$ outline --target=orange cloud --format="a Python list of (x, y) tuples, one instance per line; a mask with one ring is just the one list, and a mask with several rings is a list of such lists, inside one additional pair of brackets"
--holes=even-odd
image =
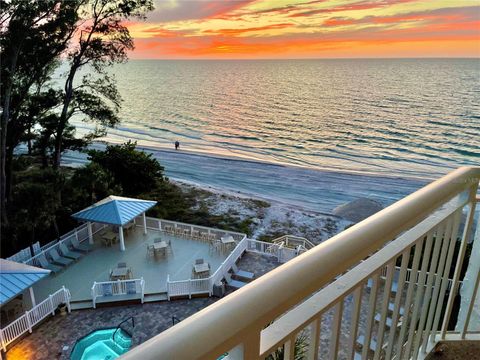
[(291, 23), (283, 23), (279, 24), (275, 24), (257, 27), (244, 28), (234, 29), (227, 29), (211, 30), (207, 30), (203, 32), (206, 34), (211, 34), (226, 35), (235, 36), (251, 32), (260, 32), (264, 30), (279, 29), (281, 29), (289, 27), (293, 25), (295, 25)]
[[(203, 14), (192, 19), (190, 14), (174, 14), (182, 20), (172, 20), (172, 12), (162, 15), (169, 20), (160, 21), (150, 18), (147, 23), (132, 23), (128, 25), (136, 41), (136, 48), (132, 58), (273, 58), (352, 57), (416, 57), (439, 56), (480, 57), (480, 6), (472, 6), (468, 0), (457, 0), (456, 6), (445, 6), (440, 2), (425, 2), (414, 0), (353, 1), (349, 4), (328, 6), (328, 0), (292, 0), (279, 7), (277, 0), (272, 2), (244, 0), (223, 4), (217, 0), (204, 0), (190, 4)], [(181, 0), (175, 11), (185, 8), (189, 4)]]

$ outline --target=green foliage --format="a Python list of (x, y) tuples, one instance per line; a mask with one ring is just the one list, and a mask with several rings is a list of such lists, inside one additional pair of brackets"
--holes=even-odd
[(147, 193), (153, 190), (157, 187), (157, 183), (165, 180), (163, 174), (163, 168), (151, 154), (136, 150), (136, 143), (128, 142), (121, 145), (108, 145), (105, 151), (92, 150), (88, 152), (91, 161), (98, 164), (113, 175), (116, 184), (122, 187), (124, 195), (129, 196), (136, 196), (143, 193)]
[[(308, 352), (308, 343), (309, 339), (306, 333), (302, 331), (302, 333), (298, 335), (295, 341), (294, 350), (294, 355), (293, 360), (301, 360), (305, 359)], [(285, 358), (285, 354), (284, 345), (278, 349), (270, 355), (266, 357), (266, 360), (282, 360)]]

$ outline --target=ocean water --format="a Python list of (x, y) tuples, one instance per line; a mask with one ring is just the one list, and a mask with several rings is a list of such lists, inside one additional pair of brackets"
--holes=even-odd
[[(109, 130), (106, 142), (120, 142), (131, 139), (152, 150), (165, 166), (168, 175), (174, 178), (250, 193), (266, 194), (270, 197), (305, 205), (320, 211), (328, 211), (337, 204), (361, 196), (376, 197), (386, 205), (413, 191), (428, 181), (462, 165), (480, 165), (480, 61), (476, 59), (419, 59), (379, 60), (161, 61), (139, 60), (116, 66), (113, 70), (124, 101), (120, 115), (122, 122), (117, 128)], [(180, 142), (180, 152), (170, 152), (176, 139)], [(75, 121), (80, 130), (91, 125)]]

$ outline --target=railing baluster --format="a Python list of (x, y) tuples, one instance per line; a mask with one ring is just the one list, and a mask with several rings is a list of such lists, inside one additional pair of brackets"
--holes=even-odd
[(341, 322), (343, 310), (343, 304), (344, 300), (342, 297), (335, 305), (333, 308), (334, 314), (333, 318), (331, 334), (332, 336), (330, 340), (330, 359), (337, 359), (340, 336)]
[(402, 298), (406, 277), (407, 272), (407, 268), (410, 256), (411, 248), (409, 248), (402, 253), (402, 258), (397, 286), (397, 292), (395, 298), (393, 311), (392, 316), (392, 324), (389, 333), (386, 352), (385, 353), (385, 358), (390, 359), (393, 348), (396, 331), (400, 313), (400, 303)]
[[(440, 266), (437, 275), (436, 289), (440, 286), (437, 298), (436, 296), (432, 304), (438, 303), (437, 305), (433, 322), (433, 326), (428, 325), (422, 346), (422, 350), (425, 355), (427, 348), (427, 342), (431, 335), (432, 336), (431, 341), (432, 345), (434, 342), (436, 333), (438, 330), (438, 326), (444, 302), (445, 294), (449, 280), (451, 265), (453, 257), (459, 229), (462, 210), (458, 210), (454, 216), (454, 223), (451, 235), (450, 234), (449, 249), (445, 265), (443, 267), (443, 275), (442, 270)], [(438, 283), (439, 279), (441, 282), (441, 287)]]
[(372, 335), (372, 331), (375, 314), (377, 297), (378, 286), (379, 280), (379, 272), (377, 271), (371, 278), (372, 282), (371, 291), (369, 300), (368, 315), (366, 328), (364, 337), (364, 341), (362, 355), (362, 359), (366, 359), (370, 350), (370, 346)]
[(347, 356), (347, 358), (352, 359), (354, 358), (355, 346), (358, 330), (358, 325), (360, 316), (360, 312), (362, 300), (362, 292), (364, 283), (357, 287), (353, 293), (353, 298), (352, 311), (350, 332)]
[[(448, 247), (448, 243), (447, 239), (451, 235), (452, 227), (452, 217), (449, 216), (445, 229), (440, 235), (436, 234), (434, 251), (429, 271), (430, 272), (427, 278), (427, 284), (423, 298), (417, 298), (416, 308), (421, 308), (421, 314), (419, 323), (416, 334), (414, 334), (415, 322), (413, 327), (410, 329), (409, 340), (412, 339), (412, 342), (409, 342), (409, 346), (407, 354), (408, 355), (412, 349), (410, 345), (413, 345), (413, 358), (417, 357), (425, 326), (427, 319), (430, 315), (429, 310), (431, 303), (433, 289), (433, 281), (438, 277), (437, 270), (438, 264), (442, 264), (446, 256), (446, 250)], [(416, 317), (411, 318), (416, 322)], [(418, 291), (420, 295), (422, 291)], [(439, 257), (439, 252), (440, 254), (440, 260)]]
[(308, 352), (307, 359), (310, 360), (317, 360), (318, 358), (319, 347), (321, 330), (321, 317), (319, 317), (310, 324), (310, 339)]
[[(401, 359), (404, 347), (404, 343), (410, 311), (410, 307), (412, 303), (414, 292), (416, 285), (415, 281), (422, 253), (424, 242), (419, 240), (415, 245), (415, 251), (412, 266), (410, 273), (410, 280), (407, 291), (404, 310), (404, 316), (403, 325), (401, 328), (397, 344), (396, 358)], [(427, 236), (427, 240), (425, 244), (425, 249), (423, 252), (423, 258), (421, 268), (421, 272), (419, 276), (419, 284), (422, 284), (421, 288), (423, 289), (423, 283), (425, 275), (429, 261), (429, 256), (431, 248), (434, 230), (431, 230)], [(408, 347), (408, 340), (407, 345)]]
[[(476, 187), (474, 187), (471, 192), (470, 195), (471, 202), (469, 204), (469, 208), (467, 218), (463, 232), (461, 242), (459, 253), (456, 264), (452, 284), (450, 291), (449, 298), (447, 304), (441, 330), (441, 338), (445, 340), (445, 337), (453, 306), (454, 301), (459, 285), (460, 274), (462, 270), (463, 263), (468, 241), (473, 227), (474, 218), (475, 214), (476, 203), (475, 199), (476, 193)], [(476, 225), (480, 227), (480, 223)]]
[(284, 360), (294, 360), (295, 354), (295, 347), (296, 339), (297, 335), (295, 333), (294, 336), (291, 337), (285, 342), (284, 347)]
[[(386, 282), (384, 288), (383, 298), (383, 302), (381, 307), (381, 311), (380, 322), (378, 323), (377, 338), (376, 342), (377, 344), (374, 354), (374, 360), (379, 360), (381, 352), (383, 343), (383, 337), (385, 329), (388, 310), (388, 308), (390, 301), (391, 290), (394, 272), (395, 263), (395, 259), (387, 265)], [(397, 291), (401, 291), (401, 289), (397, 287)]]

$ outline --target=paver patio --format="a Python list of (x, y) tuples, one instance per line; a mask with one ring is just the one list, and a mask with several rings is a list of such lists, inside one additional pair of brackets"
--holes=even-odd
[[(66, 316), (57, 315), (49, 318), (37, 327), (32, 334), (28, 335), (12, 347), (7, 353), (7, 359), (41, 360), (46, 359), (68, 359), (71, 350), (76, 340), (98, 328), (115, 327), (126, 318), (133, 316), (135, 320), (135, 328), (133, 334), (133, 347), (162, 332), (172, 326), (172, 316), (182, 320), (218, 300), (217, 298), (197, 298), (188, 300), (177, 300), (169, 302), (146, 303), (142, 305), (117, 306), (94, 309), (74, 311)], [(254, 253), (246, 253), (238, 263), (239, 268), (249, 271), (254, 272), (257, 278), (280, 265), (274, 257), (267, 256)], [(68, 351), (62, 352), (63, 346), (68, 346)]]

